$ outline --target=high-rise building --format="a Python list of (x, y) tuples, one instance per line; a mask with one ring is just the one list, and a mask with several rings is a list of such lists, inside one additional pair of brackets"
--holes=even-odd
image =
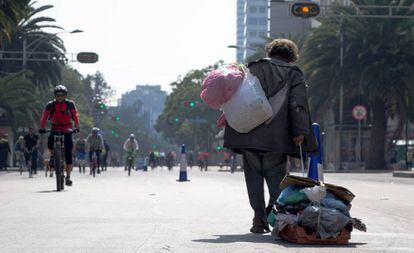
[(161, 85), (137, 85), (135, 90), (126, 93), (122, 95), (119, 106), (122, 108), (127, 108), (139, 104), (140, 106), (139, 116), (142, 115), (148, 115), (148, 126), (151, 130), (156, 122), (156, 121), (162, 112), (164, 108), (164, 104), (167, 94), (166, 92), (161, 90)]
[(268, 37), (268, 8), (269, 0), (237, 0), (237, 49), (236, 53), (238, 62), (243, 62), (249, 56), (255, 52), (255, 48), (257, 45), (261, 45), (265, 43), (265, 38)]
[[(307, 32), (312, 26), (319, 25), (314, 19), (301, 18), (291, 15), (291, 4), (298, 1), (291, 0), (237, 0), (237, 45), (236, 56), (237, 62), (244, 62), (246, 58), (253, 54), (257, 49), (257, 45), (262, 45), (266, 43), (266, 37), (274, 38), (282, 35), (288, 37), (293, 37)], [(334, 3), (338, 3), (342, 5), (349, 5), (351, 0), (301, 0), (300, 2), (308, 1), (317, 3), (321, 5), (329, 5)]]
[(296, 17), (291, 14), (291, 8), (292, 1), (272, 0), (270, 3), (270, 12), (269, 33), (271, 38), (282, 36), (287, 37), (291, 36), (292, 37), (305, 33), (311, 28), (311, 21), (312, 19)]

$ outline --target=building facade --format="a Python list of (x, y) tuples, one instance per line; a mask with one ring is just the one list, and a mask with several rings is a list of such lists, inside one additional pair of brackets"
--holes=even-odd
[(147, 120), (148, 124), (146, 127), (152, 129), (164, 108), (164, 104), (167, 94), (166, 92), (161, 90), (161, 85), (137, 85), (135, 90), (123, 94), (119, 102), (119, 106), (122, 108), (126, 108), (138, 105), (140, 105), (140, 109), (137, 116), (147, 115), (148, 119)]
[(244, 62), (246, 58), (253, 54), (257, 45), (261, 45), (265, 43), (266, 39), (269, 35), (268, 33), (269, 5), (269, 0), (237, 0), (237, 45), (236, 56), (237, 62)]

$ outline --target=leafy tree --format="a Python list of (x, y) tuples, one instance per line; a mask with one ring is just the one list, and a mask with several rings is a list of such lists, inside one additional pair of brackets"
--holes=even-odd
[[(379, 169), (385, 166), (385, 155), (387, 124), (387, 119), (396, 114), (403, 123), (408, 111), (406, 100), (412, 85), (412, 70), (414, 59), (414, 39), (411, 30), (413, 23), (412, 19), (358, 18), (349, 16), (353, 11), (337, 7), (334, 11), (344, 13), (342, 27), (340, 21), (337, 17), (329, 16), (320, 19), (321, 26), (313, 30), (305, 45), (304, 68), (310, 82), (310, 94), (312, 105), (317, 109), (319, 114), (323, 114), (326, 109), (331, 108), (338, 98), (339, 86), (344, 85), (344, 98), (351, 98), (362, 94), (369, 102), (373, 114), (369, 152), (366, 162), (366, 169)], [(411, 6), (414, 0), (396, 1), (368, 0), (363, 1), (352, 0), (353, 4), (365, 5)], [(342, 28), (344, 39), (344, 50), (343, 67), (339, 69), (340, 63), (340, 45), (339, 32)], [(407, 9), (398, 9), (399, 14), (414, 15)], [(375, 10), (364, 11), (371, 14), (382, 14), (380, 10)]]
[[(219, 111), (211, 109), (201, 101), (200, 96), (202, 81), (208, 72), (218, 67), (222, 62), (212, 65), (200, 70), (193, 70), (187, 73), (183, 78), (171, 83), (173, 90), (171, 94), (166, 98), (164, 110), (158, 119), (155, 128), (168, 141), (180, 145), (184, 143), (191, 149), (196, 149), (200, 148), (209, 150), (216, 134), (218, 130), (216, 126), (216, 121), (220, 115)], [(185, 104), (191, 101), (195, 101), (194, 107)]]

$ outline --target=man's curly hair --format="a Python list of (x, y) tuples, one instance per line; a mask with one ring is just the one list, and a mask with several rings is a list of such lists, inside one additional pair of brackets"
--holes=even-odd
[(299, 57), (298, 49), (296, 45), (293, 41), (286, 39), (276, 39), (266, 45), (265, 47), (265, 51), (268, 57), (271, 57), (278, 56), (283, 58), (290, 63), (293, 63), (297, 61)]

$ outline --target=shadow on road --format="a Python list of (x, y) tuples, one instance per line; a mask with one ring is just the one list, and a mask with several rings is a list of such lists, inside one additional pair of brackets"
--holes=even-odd
[[(45, 190), (43, 191), (39, 191), (33, 193), (57, 193), (57, 190)], [(64, 193), (64, 190), (63, 191)]]
[(194, 242), (213, 243), (219, 244), (230, 243), (242, 242), (257, 243), (275, 243), (281, 246), (288, 248), (305, 248), (303, 247), (310, 248), (355, 248), (358, 246), (364, 245), (367, 243), (352, 243), (352, 242), (347, 245), (326, 245), (304, 244), (296, 244), (288, 242), (281, 240), (275, 240), (272, 236), (268, 235), (264, 235), (256, 234), (248, 233), (250, 234), (218, 235), (213, 235), (219, 238), (211, 239), (201, 239), (193, 240)]

